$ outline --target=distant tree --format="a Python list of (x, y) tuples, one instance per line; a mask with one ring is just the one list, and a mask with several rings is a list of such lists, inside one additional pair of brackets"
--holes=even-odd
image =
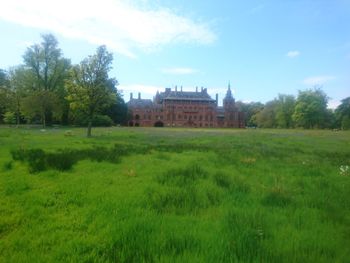
[(50, 91), (42, 90), (32, 92), (23, 100), (22, 105), (22, 113), (26, 116), (28, 123), (37, 116), (39, 116), (44, 128), (46, 125), (46, 116), (47, 112), (51, 113), (52, 117), (57, 117), (61, 114), (61, 110), (60, 101), (57, 95)]
[(110, 84), (110, 91), (115, 94), (115, 99), (111, 105), (101, 112), (104, 114), (108, 116), (112, 119), (115, 124), (124, 125), (128, 124), (127, 123), (128, 118), (127, 113), (127, 106), (123, 98), (123, 96), (116, 87), (119, 83), (114, 83), (112, 82), (116, 80), (111, 79), (113, 80)]
[(339, 105), (335, 111), (336, 118), (339, 124), (342, 129), (346, 130), (350, 129), (350, 97), (344, 98), (346, 99), (341, 100), (341, 104)]
[(256, 114), (255, 116), (258, 127), (267, 128), (273, 128), (277, 126), (276, 117), (276, 110), (278, 106), (278, 102), (277, 100), (273, 100), (266, 103), (263, 109)]
[(28, 91), (29, 87), (31, 87), (33, 83), (32, 77), (28, 69), (23, 66), (18, 66), (10, 69), (8, 75), (9, 75), (8, 96), (8, 103), (7, 110), (14, 113), (16, 121), (17, 126), (19, 125), (22, 113), (22, 105)]
[(260, 102), (253, 102), (245, 103), (237, 100), (236, 105), (239, 109), (241, 111), (244, 113), (245, 121), (245, 126), (257, 126), (256, 118), (256, 114), (264, 108), (264, 104), (263, 104)]
[(7, 71), (0, 69), (0, 123), (2, 122), (6, 109), (8, 98), (7, 100), (8, 94), (8, 86), (9, 84)]
[(275, 114), (276, 122), (277, 127), (284, 128), (292, 128), (294, 125), (292, 116), (294, 111), (295, 105), (295, 99), (293, 95), (289, 95), (279, 94), (277, 99), (276, 100), (277, 103), (275, 111), (276, 110)]
[[(64, 82), (68, 75), (68, 70), (70, 67), (70, 61), (62, 57), (61, 51), (58, 47), (58, 43), (55, 37), (50, 34), (42, 35), (43, 40), (40, 44), (36, 44), (28, 48), (23, 57), (25, 65), (30, 71), (32, 75), (32, 80), (34, 80), (31, 88), (33, 92), (29, 98), (30, 101), (35, 101), (39, 103), (40, 115), (44, 127), (48, 121), (51, 122), (53, 113), (52, 110), (53, 109), (52, 104), (61, 100), (61, 103), (66, 95), (64, 88)], [(33, 98), (33, 96), (38, 96), (37, 98)], [(49, 103), (48, 100), (52, 100)], [(44, 113), (40, 112), (44, 110)]]
[[(91, 133), (92, 123), (94, 116), (110, 105), (115, 101), (116, 97), (115, 93), (111, 90), (111, 84), (112, 80), (108, 78), (108, 72), (110, 71), (113, 58), (112, 54), (108, 52), (105, 46), (100, 46), (95, 54), (86, 58), (78, 65), (74, 66), (71, 70), (69, 79), (66, 84), (68, 95), (67, 97), (73, 110), (79, 110), (87, 117), (88, 123), (87, 136), (91, 138)], [(116, 79), (112, 81), (116, 84)]]
[(17, 123), (16, 122), (16, 120), (15, 113), (11, 112), (5, 112), (4, 117), (4, 123), (12, 125), (11, 124)]
[(327, 116), (327, 107), (328, 97), (320, 88), (316, 88), (312, 90), (299, 91), (298, 97), (296, 102), (295, 109), (293, 115), (293, 119), (295, 122), (296, 126), (306, 128), (323, 128), (326, 126), (325, 123)]

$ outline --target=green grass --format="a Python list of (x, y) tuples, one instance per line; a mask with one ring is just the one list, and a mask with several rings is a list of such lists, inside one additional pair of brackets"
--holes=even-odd
[(44, 133), (38, 129), (13, 129), (0, 126), (0, 262), (318, 262), (350, 262), (350, 171), (346, 174), (340, 174), (340, 165), (350, 166), (350, 132), (290, 130), (172, 129), (157, 129), (101, 128), (93, 130), (94, 138), (85, 138), (85, 129), (47, 129)]

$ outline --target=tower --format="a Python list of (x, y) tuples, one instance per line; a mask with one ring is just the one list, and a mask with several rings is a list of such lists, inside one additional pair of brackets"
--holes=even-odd
[(228, 88), (226, 94), (226, 95), (223, 100), (223, 105), (225, 110), (233, 109), (235, 105), (235, 99), (233, 97), (231, 89), (230, 83), (229, 81)]
[(224, 115), (224, 126), (227, 127), (238, 127), (238, 113), (236, 110), (235, 104), (235, 100), (233, 97), (231, 89), (230, 83), (229, 81), (228, 87), (225, 98), (223, 99)]

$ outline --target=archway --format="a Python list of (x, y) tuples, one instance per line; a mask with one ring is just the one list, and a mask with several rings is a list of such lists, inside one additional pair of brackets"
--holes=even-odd
[(129, 126), (131, 127), (135, 126), (134, 125), (133, 121), (129, 121)]

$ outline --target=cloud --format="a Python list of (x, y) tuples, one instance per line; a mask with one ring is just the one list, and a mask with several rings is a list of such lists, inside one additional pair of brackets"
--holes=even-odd
[(299, 56), (300, 54), (300, 52), (296, 50), (295, 51), (291, 51), (287, 52), (286, 56), (290, 58), (294, 58)]
[(333, 76), (323, 75), (325, 76), (317, 76), (309, 77), (303, 80), (303, 83), (306, 85), (315, 86), (320, 85), (324, 85), (325, 83), (335, 79), (335, 77)]
[(137, 98), (139, 91), (141, 94), (141, 98), (149, 99), (153, 97), (156, 93), (158, 91), (164, 91), (165, 88), (160, 86), (152, 85), (139, 84), (135, 84), (123, 85), (122, 84), (118, 86), (118, 90), (122, 91), (124, 96), (125, 101), (129, 101), (130, 96), (129, 98), (130, 93), (133, 93), (133, 98)]
[(48, 30), (68, 38), (83, 40), (96, 45), (105, 44), (116, 52), (131, 57), (135, 57), (135, 50), (152, 50), (171, 43), (184, 43), (209, 44), (215, 42), (216, 36), (207, 23), (203, 23), (184, 16), (179, 15), (171, 9), (161, 7), (153, 8), (147, 7), (148, 3), (144, 0), (142, 6), (134, 4), (127, 0), (102, 0), (98, 1), (92, 0), (64, 0), (58, 1), (36, 0), (27, 1), (19, 0), (12, 0), (10, 1), (5, 1), (1, 4), (0, 15), (0, 19), (25, 26), (44, 30)]
[(327, 107), (330, 109), (335, 109), (342, 103), (338, 100), (329, 100)]
[(182, 75), (185, 75), (197, 73), (199, 71), (197, 70), (192, 68), (182, 67), (178, 67), (174, 68), (165, 68), (160, 71), (164, 74)]

